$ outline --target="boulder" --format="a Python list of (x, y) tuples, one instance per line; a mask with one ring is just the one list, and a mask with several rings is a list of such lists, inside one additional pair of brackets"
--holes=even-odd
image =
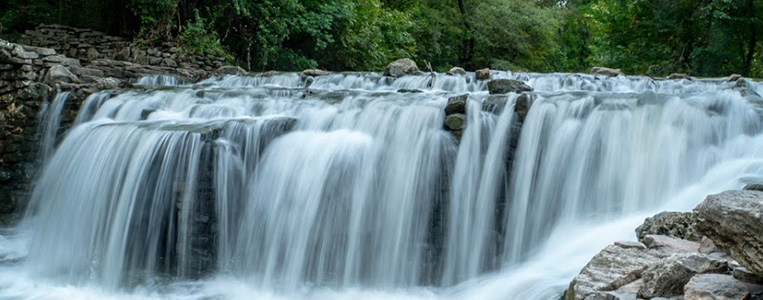
[(466, 121), (466, 116), (463, 114), (457, 113), (455, 114), (451, 114), (446, 116), (444, 123), (447, 129), (454, 131), (460, 130), (464, 128)]
[(323, 70), (317, 69), (308, 69), (301, 72), (302, 77), (303, 76), (322, 76), (331, 74), (331, 72)]
[(652, 267), (645, 271), (642, 276), (643, 284), (638, 293), (641, 298), (650, 299), (656, 297), (672, 297), (682, 295), (684, 286), (695, 274), (712, 273), (717, 273), (722, 274), (731, 272), (727, 261), (696, 253), (682, 253), (680, 254), (674, 254), (664, 259), (663, 262)]
[(732, 275), (734, 278), (740, 281), (748, 283), (761, 284), (763, 284), (763, 277), (757, 275), (753, 273), (748, 269), (744, 267), (738, 267), (733, 270)]
[(635, 229), (638, 240), (643, 242), (645, 237), (648, 235), (663, 235), (676, 238), (694, 241), (699, 241), (702, 237), (693, 226), (696, 221), (696, 215), (690, 212), (662, 212), (654, 216), (647, 218), (642, 225), (641, 225)]
[(597, 292), (601, 292), (614, 291), (634, 282), (639, 279), (644, 271), (660, 262), (661, 258), (654, 253), (636, 248), (629, 247), (625, 248), (617, 245), (610, 245), (597, 254), (592, 259), (572, 281), (565, 295), (565, 300), (581, 300)]
[(590, 73), (592, 75), (601, 75), (613, 77), (617, 76), (624, 75), (622, 71), (619, 69), (615, 69), (603, 67), (593, 67)]
[(63, 83), (79, 83), (80, 81), (78, 77), (74, 74), (67, 68), (62, 65), (58, 64), (50, 67), (48, 70), (46, 77), (46, 82), (50, 84)]
[(406, 75), (411, 75), (420, 74), (421, 72), (414, 61), (407, 58), (403, 58), (392, 62), (385, 67), (384, 74), (385, 76), (400, 77)]
[(488, 82), (488, 89), (490, 94), (505, 94), (510, 92), (519, 93), (528, 91), (532, 91), (533, 89), (522, 81), (509, 79), (495, 79)]
[(242, 76), (240, 75), (245, 75), (248, 73), (243, 68), (236, 66), (223, 66), (214, 71), (216, 75), (218, 75), (222, 76), (227, 75), (237, 75)]
[(747, 80), (743, 78), (737, 80), (732, 90), (738, 91), (743, 97), (753, 96), (757, 97), (761, 96), (756, 92), (756, 88), (752, 86), (752, 84)]
[(763, 217), (763, 192), (757, 191), (728, 191), (715, 195), (710, 195), (694, 209), (698, 217), (696, 228), (713, 241), (717, 247), (726, 251), (743, 266), (759, 276), (763, 276)]
[(489, 80), (491, 76), (490, 71), (488, 68), (483, 68), (485, 69), (480, 69), (476, 71), (475, 72), (475, 76), (477, 80)]
[(465, 75), (466, 73), (466, 72), (463, 68), (459, 67), (453, 67), (445, 74), (450, 75)]
[(733, 74), (728, 77), (728, 81), (734, 82), (742, 78), (742, 76), (738, 74)]
[(455, 114), (455, 113), (464, 114), (466, 113), (466, 102), (468, 98), (469, 94), (462, 94), (464, 95), (455, 96), (448, 98), (448, 101), (445, 110), (446, 115)]
[(693, 277), (684, 287), (684, 299), (689, 300), (731, 299), (749, 299), (751, 292), (759, 292), (761, 286), (746, 284), (741, 282), (728, 275), (716, 274), (701, 274)]
[(673, 73), (668, 76), (668, 79), (674, 80), (677, 79), (691, 79), (691, 78), (688, 74), (684, 73)]

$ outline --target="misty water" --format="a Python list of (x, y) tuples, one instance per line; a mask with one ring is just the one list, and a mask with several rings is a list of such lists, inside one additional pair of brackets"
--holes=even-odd
[[(492, 77), (518, 79), (533, 87), (527, 116), (515, 114), (519, 94), (488, 95), (485, 81), (474, 81), (474, 74), (450, 76), (444, 74), (388, 78), (375, 73), (346, 73), (307, 78), (291, 72), (272, 76), (227, 76), (189, 85), (167, 75), (141, 78), (134, 89), (93, 94), (84, 103), (72, 127), (58, 136), (60, 107), (69, 95), (61, 94), (42, 117), (42, 166), (23, 224), (0, 233), (0, 299), (559, 299), (570, 281), (596, 252), (616, 240), (635, 240), (634, 229), (647, 217), (664, 210), (689, 211), (709, 194), (737, 188), (763, 175), (763, 104), (761, 84), (752, 81), (730, 82), (724, 78), (695, 80), (656, 80), (645, 77), (600, 77), (578, 74), (546, 74), (495, 72)], [(468, 93), (466, 123), (459, 139), (443, 127), (447, 98)]]

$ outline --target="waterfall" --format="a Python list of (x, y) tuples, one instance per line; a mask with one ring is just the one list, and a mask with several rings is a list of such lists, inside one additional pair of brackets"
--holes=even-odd
[(44, 103), (40, 113), (39, 121), (41, 138), (39, 154), (40, 161), (46, 161), (51, 154), (55, 146), (61, 121), (61, 114), (67, 99), (69, 98), (70, 92), (59, 92), (51, 103)]
[[(549, 74), (494, 72), (493, 77), (523, 80), (535, 89), (529, 94), (488, 95), (486, 81), (475, 80), (473, 74), (450, 76), (438, 73), (433, 85), (431, 75), (391, 78), (375, 73), (338, 73), (313, 78), (294, 74), (214, 77), (194, 85), (179, 85), (175, 78), (156, 76), (139, 80), (144, 89), (92, 94), (83, 104), (73, 124), (56, 149), (52, 150), (66, 93), (58, 94), (46, 115), (41, 152), (47, 158), (33, 192), (25, 221), (20, 227), (0, 234), (0, 292), (0, 298), (127, 298), (238, 299), (242, 298), (317, 299), (399, 298), (404, 299), (557, 299), (569, 281), (599, 249), (617, 239), (634, 239), (632, 230), (647, 216), (664, 209), (687, 210), (711, 193), (742, 186), (745, 178), (763, 176), (763, 100), (755, 93), (740, 93), (734, 83), (719, 79), (677, 81), (625, 76), (610, 78), (579, 74)], [(467, 93), (465, 129), (457, 134), (443, 127), (448, 98)], [(753, 92), (761, 89), (759, 83), (747, 82)]]

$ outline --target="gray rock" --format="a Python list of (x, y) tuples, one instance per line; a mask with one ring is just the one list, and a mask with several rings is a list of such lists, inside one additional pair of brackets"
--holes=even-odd
[(220, 75), (237, 75), (242, 76), (240, 75), (245, 75), (248, 73), (243, 68), (236, 66), (222, 66), (215, 71), (215, 74)]
[(626, 249), (633, 248), (642, 250), (646, 250), (647, 248), (643, 243), (634, 241), (616, 241), (613, 245)]
[(475, 72), (475, 78), (478, 80), (489, 80), (491, 76), (490, 70), (487, 68), (483, 68), (485, 69), (480, 69), (476, 71)]
[(315, 69), (308, 69), (303, 71), (302, 71), (301, 75), (304, 76), (322, 76), (331, 74), (331, 72), (325, 70)]
[(46, 82), (50, 84), (63, 83), (79, 83), (80, 81), (78, 77), (74, 74), (67, 68), (62, 65), (54, 65), (49, 68), (46, 77)]
[(55, 55), (56, 53), (57, 52), (53, 49), (49, 48), (38, 47), (23, 45), (23, 48), (27, 51), (35, 52), (39, 54), (39, 55), (46, 56)]
[(447, 129), (454, 131), (460, 130), (464, 128), (466, 116), (463, 114), (451, 114), (447, 116), (446, 117), (444, 123)]
[(483, 101), (482, 106), (482, 110), (495, 113), (493, 114), (500, 114), (503, 110), (508, 100), (508, 96), (504, 95), (491, 95)]
[(639, 291), (639, 296), (643, 298), (650, 299), (656, 297), (674, 297), (682, 294), (684, 285), (696, 274), (711, 273), (726, 273), (730, 272), (730, 268), (725, 260), (714, 259), (705, 255), (694, 253), (683, 253), (679, 254), (674, 254), (664, 259), (662, 263), (649, 268), (642, 274), (643, 285)]
[(714, 274), (701, 274), (693, 277), (684, 287), (684, 300), (736, 299), (748, 299), (751, 293), (759, 290), (760, 286), (751, 285), (745, 284), (728, 275)]
[(662, 235), (694, 241), (699, 241), (702, 237), (693, 226), (696, 221), (696, 215), (690, 212), (662, 212), (654, 216), (647, 218), (642, 225), (636, 228), (636, 233), (638, 240), (643, 242), (644, 237), (647, 235)]
[(748, 269), (743, 267), (738, 267), (733, 270), (732, 275), (734, 278), (740, 281), (748, 283), (761, 284), (763, 284), (763, 277), (757, 275), (753, 273)]
[(619, 69), (615, 69), (603, 67), (593, 67), (590, 73), (592, 75), (601, 75), (613, 77), (621, 75), (624, 75), (622, 71)]
[(697, 229), (713, 241), (717, 247), (726, 251), (743, 266), (759, 276), (763, 275), (763, 225), (763, 192), (757, 191), (728, 191), (715, 195), (710, 195), (694, 209), (698, 216)]
[(423, 91), (419, 89), (398, 89), (397, 92), (400, 93), (423, 93)]
[(100, 54), (96, 49), (91, 47), (91, 48), (88, 49), (87, 54), (87, 60), (89, 61), (93, 61), (98, 59), (100, 55)]
[(516, 101), (515, 110), (517, 114), (518, 120), (521, 124), (525, 119), (525, 118), (528, 113), (532, 103), (535, 97), (533, 94), (524, 93), (518, 97)]
[(387, 65), (384, 71), (384, 76), (400, 77), (405, 75), (420, 74), (421, 72), (414, 61), (407, 58), (402, 58), (404, 59), (399, 59)]
[(728, 81), (736, 81), (742, 78), (743, 78), (742, 75), (737, 74), (733, 74), (728, 77)]
[(660, 262), (661, 258), (657, 255), (651, 252), (642, 250), (635, 248), (623, 248), (616, 245), (610, 245), (597, 254), (592, 259), (572, 281), (566, 293), (565, 300), (581, 300), (597, 292), (614, 291), (638, 280), (646, 269)]
[(532, 91), (533, 89), (522, 81), (509, 79), (495, 79), (488, 82), (488, 89), (490, 94), (505, 94), (510, 92), (519, 93), (523, 92)]
[(466, 113), (466, 101), (468, 98), (469, 94), (464, 94), (462, 95), (456, 96), (448, 98), (448, 101), (445, 110), (446, 115), (455, 114), (455, 113), (464, 114)]
[(681, 239), (678, 239), (662, 235), (647, 235), (644, 239), (644, 244), (650, 249), (655, 249), (673, 253), (684, 252), (699, 252), (700, 243)]
[(756, 92), (756, 88), (747, 80), (743, 78), (737, 80), (734, 87), (732, 87), (732, 90), (738, 91), (743, 97), (753, 96), (757, 97), (761, 96)]
[(685, 73), (673, 73), (668, 76), (668, 79), (674, 80), (677, 79), (692, 79), (690, 78), (692, 77)]
[(115, 78), (109, 77), (107, 78), (102, 78), (97, 80), (94, 85), (98, 90), (116, 89), (120, 87), (122, 85), (123, 81), (120, 80)]
[(450, 75), (465, 75), (466, 73), (466, 72), (463, 68), (459, 67), (453, 67), (445, 74)]

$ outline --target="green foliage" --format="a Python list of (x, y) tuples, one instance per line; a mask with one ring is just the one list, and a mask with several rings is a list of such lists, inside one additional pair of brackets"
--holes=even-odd
[(176, 42), (187, 52), (229, 54), (229, 59), (250, 70), (298, 70), (306, 68), (323, 68), (333, 70), (379, 70), (390, 61), (404, 57), (415, 59), (422, 65), (428, 61), (440, 72), (457, 65), (471, 70), (486, 67), (510, 70), (587, 72), (594, 65), (615, 67), (632, 74), (665, 75), (674, 72), (685, 72), (699, 76), (723, 76), (733, 73), (763, 77), (763, 0), (327, 0), (7, 0), (0, 2), (0, 36), (13, 38), (41, 23), (52, 23), (91, 28), (113, 34), (130, 36), (145, 44)]

